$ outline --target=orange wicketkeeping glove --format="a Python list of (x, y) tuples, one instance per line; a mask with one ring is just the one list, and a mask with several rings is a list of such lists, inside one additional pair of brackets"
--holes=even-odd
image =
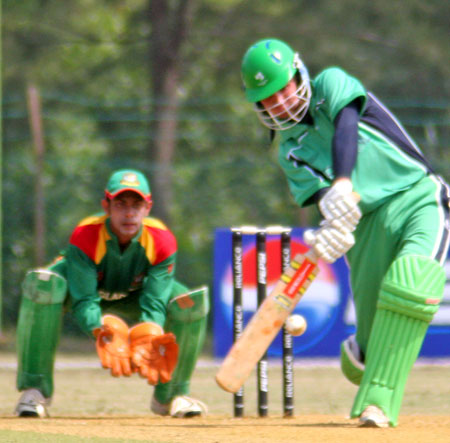
[(131, 327), (129, 335), (131, 360), (134, 373), (138, 372), (142, 377), (147, 378), (149, 384), (156, 385), (159, 381), (166, 383), (171, 380), (171, 377), (177, 363), (178, 355), (178, 348), (174, 333), (164, 333), (163, 329), (157, 324), (149, 322), (145, 322)]
[(96, 349), (103, 368), (111, 370), (111, 375), (115, 377), (123, 376), (129, 376), (132, 374), (130, 358), (130, 351), (128, 334), (129, 330), (128, 326), (123, 320), (116, 316), (107, 314), (102, 317), (102, 326), (93, 330), (93, 333), (96, 338)]

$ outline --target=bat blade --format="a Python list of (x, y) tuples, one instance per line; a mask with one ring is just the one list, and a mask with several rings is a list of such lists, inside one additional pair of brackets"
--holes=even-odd
[(247, 325), (239, 338), (234, 344), (225, 358), (215, 377), (217, 384), (223, 389), (229, 392), (236, 393), (243, 385), (255, 366), (272, 342), (290, 314), (318, 273), (317, 260), (311, 250), (304, 254), (297, 254), (292, 261), (290, 267), (283, 274), (273, 290), (260, 306)]

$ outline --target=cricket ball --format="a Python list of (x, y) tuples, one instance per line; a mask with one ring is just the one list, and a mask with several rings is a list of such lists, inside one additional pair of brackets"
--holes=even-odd
[(296, 314), (294, 314), (289, 316), (285, 323), (285, 325), (287, 332), (293, 336), (299, 336), (301, 335), (306, 331), (307, 327), (307, 323), (305, 319), (302, 315)]

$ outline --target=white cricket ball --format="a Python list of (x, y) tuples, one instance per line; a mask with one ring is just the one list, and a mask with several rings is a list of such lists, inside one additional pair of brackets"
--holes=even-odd
[(301, 335), (306, 331), (307, 327), (307, 323), (305, 319), (302, 315), (296, 314), (294, 314), (289, 316), (285, 323), (285, 325), (287, 332), (293, 336), (299, 336)]

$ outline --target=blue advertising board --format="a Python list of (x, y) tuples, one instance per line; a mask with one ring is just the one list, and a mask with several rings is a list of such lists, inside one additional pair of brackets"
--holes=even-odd
[[(334, 357), (339, 355), (340, 343), (349, 335), (355, 332), (355, 317), (349, 281), (349, 272), (344, 259), (340, 259), (331, 265), (319, 260), (319, 274), (294, 310), (305, 317), (308, 325), (306, 332), (302, 336), (293, 338), (294, 355), (306, 357)], [(230, 228), (219, 228), (215, 230), (214, 249), (214, 285), (213, 289), (214, 299), (213, 321), (214, 339), (214, 356), (219, 357), (225, 356), (232, 344), (233, 336), (232, 314), (233, 310), (232, 249), (232, 234)], [(450, 284), (447, 283), (443, 303), (428, 330), (420, 355), (424, 357), (450, 357)], [(245, 325), (257, 309), (256, 282), (256, 240), (254, 235), (243, 235), (243, 309)], [(267, 251), (267, 295), (271, 292), (281, 274), (280, 238), (276, 235), (267, 235), (266, 245)], [(302, 239), (304, 228), (293, 228), (291, 235), (291, 250), (292, 258), (296, 253), (307, 251)], [(276, 357), (282, 355), (282, 341), (280, 332), (268, 350), (268, 357)], [(450, 261), (446, 265), (447, 279), (450, 275)]]

